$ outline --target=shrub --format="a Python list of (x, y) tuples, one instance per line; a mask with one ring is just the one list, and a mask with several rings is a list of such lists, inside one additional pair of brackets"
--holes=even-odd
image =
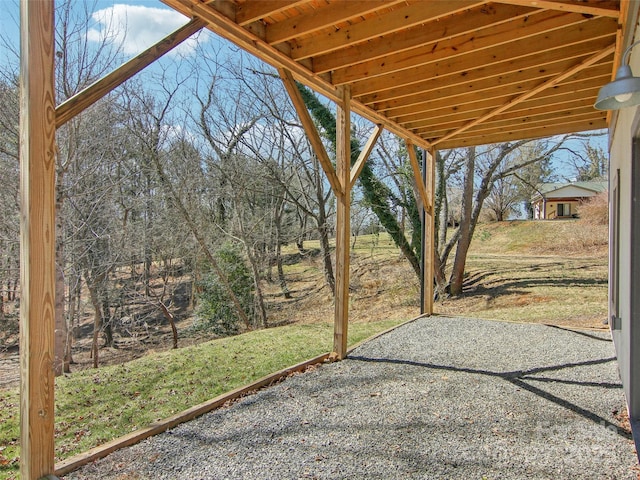
[(609, 219), (609, 214), (608, 191), (604, 191), (586, 200), (579, 205), (577, 212), (581, 223), (588, 225), (608, 225)]
[[(240, 325), (235, 305), (229, 296), (225, 287), (215, 272), (211, 271), (205, 275), (199, 285), (199, 296), (198, 317), (201, 322), (200, 327), (210, 330), (219, 335), (233, 335), (239, 333)], [(225, 244), (216, 254), (216, 261), (223, 272), (232, 289), (248, 316), (252, 317), (254, 302), (253, 280), (250, 271), (238, 249), (231, 244)]]

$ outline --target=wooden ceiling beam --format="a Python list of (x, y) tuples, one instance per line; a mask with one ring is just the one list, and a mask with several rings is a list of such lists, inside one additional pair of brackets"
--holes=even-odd
[(308, 3), (309, 0), (261, 0), (258, 2), (254, 1), (241, 3), (235, 8), (235, 17), (234, 19), (237, 24), (244, 26), (287, 9), (303, 4)]
[(533, 90), (529, 91), (506, 103), (502, 106), (478, 118), (453, 132), (450, 133), (439, 139), (434, 145), (454, 137), (463, 132), (483, 122), (488, 119), (496, 116), (510, 108), (514, 105), (520, 103), (525, 100), (532, 97), (541, 91), (550, 88), (568, 78), (574, 75), (578, 72), (591, 65), (614, 53), (615, 49), (615, 44), (593, 55), (562, 74), (544, 82)]
[(265, 40), (270, 44), (274, 44), (290, 40), (297, 37), (305, 36), (326, 28), (345, 22), (354, 17), (365, 15), (376, 11), (382, 8), (388, 8), (398, 3), (404, 2), (404, 0), (394, 0), (390, 2), (385, 0), (353, 0), (348, 2), (344, 2), (338, 9), (335, 4), (327, 3), (322, 7), (316, 9), (311, 13), (290, 18), (267, 26)]
[[(537, 52), (530, 55), (513, 59), (508, 58), (499, 63), (491, 65), (476, 65), (472, 57), (463, 60), (455, 59), (457, 66), (448, 71), (444, 70), (446, 62), (438, 62), (433, 65), (417, 68), (418, 73), (406, 72), (402, 76), (396, 75), (396, 87), (389, 87), (389, 79), (383, 80), (379, 78), (374, 79), (370, 82), (360, 82), (352, 88), (358, 101), (376, 108), (383, 102), (389, 102), (395, 99), (414, 96), (425, 88), (436, 86), (442, 88), (449, 85), (466, 85), (469, 90), (473, 89), (476, 82), (494, 78), (498, 81), (507, 75), (516, 74), (522, 70), (526, 70), (529, 77), (521, 75), (523, 81), (532, 78), (536, 78), (535, 69), (544, 69), (555, 63), (575, 59), (582, 59), (612, 44), (615, 36), (611, 35), (564, 48), (560, 48), (546, 52)], [(399, 102), (404, 104), (404, 99)]]
[[(420, 118), (416, 118), (410, 121), (404, 121), (398, 123), (408, 129), (414, 131), (421, 129), (429, 130), (431, 134), (436, 135), (437, 129), (447, 131), (454, 129), (462, 125), (476, 117), (496, 107), (495, 102), (490, 100), (485, 103), (479, 103), (476, 109), (449, 115), (436, 116), (428, 114), (424, 115)], [(581, 97), (580, 101), (573, 101), (572, 93), (567, 94), (560, 96), (558, 101), (552, 101), (548, 103), (532, 102), (523, 102), (522, 108), (511, 111), (486, 122), (487, 125), (493, 121), (497, 121), (508, 118), (516, 120), (525, 117), (532, 117), (539, 114), (546, 114), (550, 112), (565, 112), (568, 104), (573, 108), (593, 107), (593, 94), (598, 92), (598, 87), (592, 87), (584, 91), (589, 92), (589, 96)]]
[(507, 130), (496, 134), (472, 136), (472, 135), (459, 137), (453, 140), (443, 142), (438, 145), (438, 150), (443, 150), (453, 148), (460, 148), (468, 146), (474, 146), (486, 144), (501, 143), (525, 139), (531, 139), (547, 137), (564, 134), (568, 134), (576, 132), (603, 129), (607, 129), (607, 122), (605, 118), (586, 121), (569, 122), (559, 125), (547, 125), (542, 127), (525, 129), (516, 131)]
[(347, 46), (362, 42), (395, 32), (449, 15), (458, 11), (474, 7), (484, 2), (469, 0), (453, 0), (430, 2), (412, 1), (401, 7), (393, 10), (385, 15), (375, 16), (346, 28), (335, 31), (322, 36), (322, 42), (313, 37), (292, 41), (291, 55), (293, 59), (298, 60), (342, 49)]
[(533, 14), (485, 28), (464, 35), (425, 44), (407, 51), (339, 69), (332, 72), (332, 83), (339, 85), (358, 81), (364, 78), (368, 79), (422, 66), (438, 61), (468, 54), (475, 55), (489, 53), (488, 50), (500, 49), (504, 46), (509, 52), (516, 53), (520, 50), (516, 44), (523, 45), (530, 41), (539, 43), (535, 37), (542, 35), (555, 35), (555, 31), (569, 26), (577, 28), (580, 23), (589, 22), (582, 15), (552, 11), (543, 11), (538, 14)]
[(618, 18), (620, 14), (617, 2), (613, 1), (604, 1), (600, 0), (594, 1), (586, 1), (582, 0), (576, 1), (569, 1), (565, 0), (561, 1), (545, 0), (496, 0), (497, 3), (526, 6), (533, 6), (539, 8), (584, 14), (585, 15), (600, 16), (614, 18)]
[[(466, 95), (425, 102), (393, 112), (388, 112), (391, 119), (396, 122), (403, 124), (426, 117), (436, 119), (451, 116), (471, 115), (475, 118), (478, 112), (491, 107), (495, 108), (522, 92), (536, 87), (542, 79), (537, 81), (533, 80), (520, 86), (498, 87), (486, 90), (481, 94)], [(599, 76), (585, 75), (542, 92), (523, 103), (525, 104), (554, 102), (553, 97), (562, 97), (569, 101), (568, 96), (599, 88), (608, 81), (608, 72), (602, 71)]]
[[(415, 113), (416, 108), (425, 109), (430, 105), (452, 105), (458, 107), (463, 104), (476, 101), (478, 97), (487, 98), (494, 97), (515, 87), (514, 93), (524, 91), (535, 86), (541, 80), (555, 76), (565, 71), (576, 63), (576, 59), (564, 59), (549, 65), (542, 65), (521, 69), (497, 77), (484, 78), (476, 81), (472, 78), (466, 83), (452, 85), (448, 83), (443, 84), (439, 79), (421, 85), (420, 93), (412, 96), (407, 96), (389, 101), (376, 103), (372, 105), (377, 110), (385, 113), (392, 118), (408, 114)], [(592, 72), (596, 77), (611, 71), (610, 63), (602, 62), (577, 74), (576, 79), (586, 75), (582, 72)]]
[[(533, 130), (544, 127), (551, 128), (569, 123), (577, 124), (578, 123), (586, 123), (606, 118), (606, 112), (598, 112), (588, 111), (581, 114), (569, 115), (560, 118), (554, 122), (552, 118), (531, 120), (511, 124), (505, 122), (507, 126), (497, 124), (491, 127), (484, 127), (468, 131), (462, 138), (484, 136), (498, 134), (506, 130), (516, 132), (520, 131), (525, 132), (529, 130)], [(429, 134), (438, 135), (436, 132), (429, 132)]]
[[(490, 98), (479, 100), (463, 106), (448, 104), (440, 104), (431, 109), (427, 106), (412, 114), (399, 117), (390, 117), (399, 124), (404, 125), (413, 122), (428, 120), (433, 124), (453, 120), (463, 121), (465, 118), (469, 121), (490, 109), (496, 108), (505, 102), (507, 98), (497, 95)], [(563, 102), (571, 102), (577, 95), (589, 97), (593, 103), (598, 91), (602, 84), (607, 82), (606, 76), (602, 76), (587, 84), (583, 82), (577, 82), (558, 92), (554, 91), (548, 95), (537, 96), (524, 102), (515, 108), (519, 110), (525, 109), (535, 105), (552, 105)]]
[[(165, 4), (186, 16), (193, 16), (201, 18), (207, 22), (207, 28), (218, 35), (234, 43), (256, 57), (276, 68), (285, 68), (298, 80), (329, 99), (335, 102), (341, 101), (337, 88), (321, 76), (312, 74), (307, 67), (289, 57), (286, 52), (267, 44), (258, 37), (235, 23), (230, 18), (203, 4), (194, 4), (188, 0), (161, 0)], [(383, 115), (363, 105), (356, 100), (351, 100), (351, 106), (352, 110), (375, 124), (381, 124), (389, 131), (403, 138), (410, 138), (416, 145), (428, 149), (430, 145), (425, 139), (403, 129)]]
[[(509, 44), (493, 49), (488, 49), (477, 52), (471, 52), (451, 58), (447, 58), (408, 70), (375, 77), (352, 83), (352, 91), (355, 98), (382, 90), (396, 90), (402, 86), (422, 82), (426, 79), (438, 76), (444, 76), (442, 72), (446, 72), (446, 75), (459, 75), (466, 77), (471, 70), (484, 69), (493, 72), (501, 72), (503, 68), (496, 65), (506, 62), (517, 62), (520, 58), (525, 63), (527, 57), (536, 59), (537, 64), (550, 62), (547, 58), (558, 60), (563, 56), (575, 57), (582, 53), (587, 54), (591, 52), (584, 51), (584, 47), (597, 40), (605, 39), (606, 43), (610, 44), (614, 42), (617, 26), (614, 20), (606, 18), (592, 20), (570, 31), (562, 33), (563, 44), (558, 46), (557, 35), (548, 35), (544, 34), (522, 40), (517, 40)], [(535, 66), (535, 62), (528, 66)]]
[(538, 10), (533, 9), (507, 5), (497, 10), (494, 5), (489, 4), (473, 8), (466, 13), (463, 22), (456, 14), (429, 23), (427, 28), (422, 24), (406, 29), (400, 32), (369, 40), (364, 44), (344, 48), (337, 52), (314, 56), (313, 61), (314, 72), (323, 73), (358, 64), (366, 60), (378, 59), (399, 53), (416, 47), (423, 44), (437, 42), (476, 31), (490, 25), (494, 25), (528, 15)]
[[(562, 104), (548, 104), (538, 105), (515, 111), (511, 111), (495, 117), (482, 123), (481, 126), (490, 129), (497, 125), (502, 128), (511, 121), (515, 127), (523, 121), (530, 122), (535, 122), (540, 116), (546, 121), (552, 123), (556, 123), (569, 116), (576, 115), (581, 115), (587, 113), (593, 115), (593, 100), (589, 97), (576, 102), (571, 102), (569, 108), (566, 102)], [(445, 120), (435, 123), (428, 118), (421, 121), (400, 123), (406, 128), (412, 131), (428, 132), (432, 135), (436, 136), (456, 129), (468, 122), (473, 116), (459, 120)]]

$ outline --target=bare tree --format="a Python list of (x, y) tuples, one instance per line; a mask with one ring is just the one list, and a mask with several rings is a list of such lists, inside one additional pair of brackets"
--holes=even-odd
[[(515, 175), (520, 171), (531, 165), (536, 164), (548, 159), (561, 149), (571, 137), (566, 136), (545, 141), (534, 141), (535, 148), (528, 148), (532, 143), (527, 140), (478, 148), (469, 148), (465, 150), (461, 188), (462, 192), (460, 223), (443, 246), (442, 235), (439, 235), (439, 248), (441, 253), (436, 260), (436, 279), (440, 293), (448, 290), (453, 296), (462, 294), (466, 260), (473, 235), (486, 199), (497, 182), (507, 177)], [(444, 282), (447, 257), (455, 245), (455, 257), (448, 283), (444, 285), (439, 282)], [(438, 195), (442, 195), (441, 178), (445, 178), (443, 165), (439, 165)], [(438, 199), (435, 207), (440, 209), (447, 203)], [(445, 220), (439, 211), (437, 213), (440, 224)], [(453, 171), (460, 173), (456, 166)], [(444, 231), (439, 226), (439, 232)]]

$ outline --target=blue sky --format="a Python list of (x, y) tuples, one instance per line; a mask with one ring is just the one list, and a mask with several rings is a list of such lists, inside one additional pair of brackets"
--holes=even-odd
[[(79, 11), (85, 6), (90, 6), (92, 13), (90, 28), (87, 34), (88, 40), (96, 44), (106, 36), (113, 39), (115, 45), (119, 45), (124, 56), (130, 57), (142, 51), (187, 22), (187, 18), (156, 0), (93, 0), (89, 1), (73, 0)], [(19, 44), (19, 0), (0, 0), (0, 36), (10, 44), (10, 49), (17, 51)], [(173, 51), (170, 55), (190, 55), (195, 50), (196, 39), (189, 39)], [(0, 64), (12, 63), (16, 61), (15, 56), (0, 43)], [(208, 31), (203, 31), (198, 37), (199, 42), (221, 42)]]
[[(157, 0), (70, 0), (75, 8), (82, 11), (86, 5), (91, 8), (91, 21), (86, 35), (90, 46), (93, 42), (96, 46), (105, 36), (112, 39), (114, 44), (120, 47), (124, 61), (147, 48), (188, 21), (188, 19)], [(13, 52), (19, 51), (19, 0), (0, 0), (0, 67), (6, 67), (7, 62), (17, 68), (18, 60)], [(188, 40), (167, 55), (170, 56), (183, 56), (188, 57), (193, 54), (198, 42), (219, 49), (225, 49), (228, 43), (204, 29), (197, 37), (197, 41), (193, 38)], [(559, 158), (555, 162), (555, 168), (561, 176), (569, 177), (570, 173), (562, 166), (563, 160)], [(601, 145), (606, 152), (606, 135), (597, 139), (592, 139), (593, 144)], [(8, 42), (10, 51), (5, 47)], [(148, 69), (158, 68), (153, 66)]]

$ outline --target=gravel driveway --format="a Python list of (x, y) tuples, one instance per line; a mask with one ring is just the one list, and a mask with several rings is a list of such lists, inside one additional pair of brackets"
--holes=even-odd
[(463, 318), (433, 317), (413, 321), (357, 348), (342, 362), (326, 364), (247, 397), (229, 407), (205, 415), (68, 474), (64, 479), (437, 479), (636, 479), (637, 460), (630, 436), (615, 417), (625, 409), (613, 345), (607, 332), (573, 331), (541, 325), (507, 323)]

